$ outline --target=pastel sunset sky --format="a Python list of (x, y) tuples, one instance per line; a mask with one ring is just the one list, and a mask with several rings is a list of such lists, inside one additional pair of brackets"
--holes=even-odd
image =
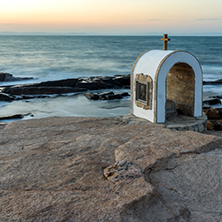
[(0, 32), (45, 32), (68, 33), (108, 34), (146, 34), (159, 33), (182, 34), (188, 34), (192, 33), (201, 34), (222, 34), (222, 0), (0, 0)]

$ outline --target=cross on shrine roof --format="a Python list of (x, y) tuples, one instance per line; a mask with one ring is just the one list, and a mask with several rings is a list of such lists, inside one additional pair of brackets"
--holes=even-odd
[(162, 39), (161, 37), (161, 41), (163, 41), (163, 50), (167, 50), (167, 42), (171, 40), (168, 38), (168, 34), (164, 34), (163, 37)]

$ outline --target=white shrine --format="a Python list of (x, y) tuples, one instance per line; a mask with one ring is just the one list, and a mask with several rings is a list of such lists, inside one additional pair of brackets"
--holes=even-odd
[[(205, 118), (200, 118), (203, 116), (202, 111), (203, 83), (203, 75), (201, 65), (195, 56), (188, 52), (184, 51), (175, 51), (167, 50), (167, 41), (170, 41), (165, 33), (163, 40), (164, 42), (163, 50), (151, 50), (147, 51), (138, 57), (133, 66), (131, 74), (131, 114), (141, 118), (144, 118), (153, 123), (165, 123), (168, 117), (178, 116), (179, 115), (191, 117), (198, 119), (198, 117), (205, 122)], [(194, 130), (198, 132), (203, 130)]]

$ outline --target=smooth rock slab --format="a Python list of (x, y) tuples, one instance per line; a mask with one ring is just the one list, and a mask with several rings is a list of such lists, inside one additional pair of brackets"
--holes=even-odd
[[(86, 118), (58, 117), (18, 121), (0, 127), (0, 221), (111, 221), (115, 222), (122, 221), (131, 221), (135, 222), (144, 221), (195, 221), (200, 213), (206, 213), (199, 217), (204, 221), (204, 215), (217, 221), (221, 221), (221, 185), (217, 182), (221, 181), (221, 149), (222, 139), (215, 137), (193, 132), (181, 132), (168, 130), (162, 125), (156, 125), (142, 119), (127, 116), (119, 118)], [(116, 183), (105, 179), (103, 175), (105, 168), (115, 165), (115, 162), (119, 162), (125, 172), (133, 166), (137, 166), (138, 174), (130, 179), (124, 177)], [(167, 188), (168, 184), (180, 193)]]
[[(155, 164), (146, 169), (147, 181), (151, 183), (163, 197), (165, 206), (171, 211), (176, 211), (172, 208), (176, 203), (179, 207), (181, 212), (186, 212), (185, 221), (195, 222), (212, 221), (222, 221), (222, 182), (222, 149), (217, 149), (206, 153), (197, 154), (176, 155), (158, 160)], [(167, 221), (166, 219), (161, 221)], [(175, 221), (177, 221), (175, 217)]]

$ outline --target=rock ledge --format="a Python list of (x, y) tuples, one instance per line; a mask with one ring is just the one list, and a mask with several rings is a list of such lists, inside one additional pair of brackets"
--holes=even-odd
[(0, 129), (0, 200), (1, 204), (0, 213), (0, 221), (128, 221), (138, 222), (143, 221), (189, 221), (193, 222), (208, 221), (222, 221), (222, 198), (221, 194), (222, 186), (221, 182), (222, 178), (222, 138), (189, 131), (181, 132), (168, 129), (163, 125), (152, 124), (145, 120), (129, 116), (116, 118), (88, 118), (66, 117), (53, 117), (42, 119), (25, 120), (2, 125)]

